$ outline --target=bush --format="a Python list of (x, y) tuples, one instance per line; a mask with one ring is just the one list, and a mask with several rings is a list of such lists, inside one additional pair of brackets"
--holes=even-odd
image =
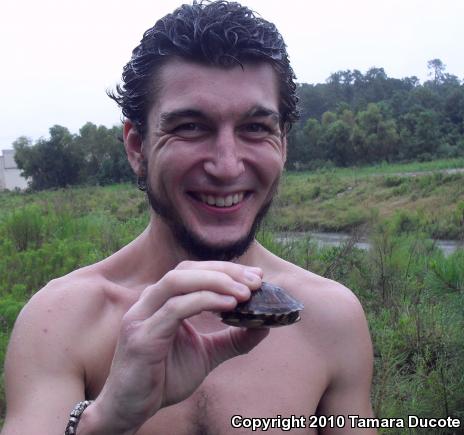
[(41, 246), (44, 236), (44, 218), (42, 210), (35, 205), (31, 205), (12, 212), (6, 218), (4, 224), (4, 232), (6, 236), (12, 240), (15, 246), (18, 251), (24, 251), (30, 248), (34, 249)]

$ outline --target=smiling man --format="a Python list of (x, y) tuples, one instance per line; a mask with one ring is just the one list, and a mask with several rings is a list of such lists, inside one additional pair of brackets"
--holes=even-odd
[(231, 66), (226, 69), (175, 59), (163, 66), (158, 76), (163, 86), (158, 95), (158, 103), (148, 112), (146, 136), (151, 144), (145, 147), (137, 130), (129, 122), (125, 124), (126, 143), (129, 150), (129, 158), (136, 172), (147, 177), (147, 194), (152, 207), (168, 226), (175, 239), (174, 243), (182, 247), (190, 257), (202, 260), (230, 260), (242, 255), (253, 240), (258, 225), (271, 203), (285, 159), (285, 140), (281, 129), (278, 108), (278, 85), (274, 70), (266, 63)]
[[(149, 226), (137, 239), (107, 259), (52, 281), (33, 297), (17, 319), (6, 361), (7, 416), (2, 435), (31, 433), (68, 434), (217, 435), (250, 433), (250, 424), (265, 426), (270, 434), (291, 428), (294, 433), (372, 433), (370, 429), (351, 428), (349, 415), (371, 417), (370, 394), (372, 350), (364, 313), (355, 296), (341, 285), (301, 269), (273, 255), (255, 240), (255, 233), (274, 196), (285, 164), (287, 131), (296, 119), (295, 84), (282, 38), (273, 25), (236, 3), (216, 2), (182, 6), (149, 29), (124, 69), (123, 84), (112, 97), (120, 104), (125, 117), (124, 140), (128, 158), (152, 207)], [(227, 327), (216, 313), (231, 310), (260, 286), (264, 280), (284, 288), (306, 305), (298, 324), (271, 330)]]

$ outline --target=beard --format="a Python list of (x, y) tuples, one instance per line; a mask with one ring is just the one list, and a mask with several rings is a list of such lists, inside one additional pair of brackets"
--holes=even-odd
[(248, 233), (243, 237), (231, 243), (224, 245), (214, 246), (203, 240), (191, 231), (181, 218), (172, 205), (164, 201), (152, 190), (148, 181), (146, 191), (148, 200), (152, 209), (169, 227), (173, 236), (177, 242), (186, 252), (191, 259), (202, 261), (214, 260), (221, 261), (229, 261), (239, 257), (246, 252), (254, 240), (257, 232), (272, 203), (273, 198), (277, 190), (278, 180), (276, 180), (271, 189), (270, 199), (262, 206), (258, 212)]

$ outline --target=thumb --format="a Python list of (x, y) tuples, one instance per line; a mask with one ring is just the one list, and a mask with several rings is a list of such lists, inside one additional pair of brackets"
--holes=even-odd
[(210, 358), (211, 370), (226, 360), (249, 352), (256, 346), (268, 335), (270, 330), (268, 328), (258, 329), (245, 329), (234, 327), (230, 327), (226, 329), (215, 333), (204, 335), (202, 336)]

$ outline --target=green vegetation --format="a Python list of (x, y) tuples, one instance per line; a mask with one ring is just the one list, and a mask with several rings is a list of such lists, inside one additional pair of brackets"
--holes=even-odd
[[(259, 235), (261, 242), (278, 255), (305, 268), (343, 283), (359, 297), (367, 313), (375, 351), (375, 374), (372, 403), (378, 417), (404, 417), (409, 414), (442, 417), (450, 416), (464, 418), (464, 311), (464, 249), (446, 258), (428, 239), (428, 235), (444, 235), (462, 240), (464, 223), (464, 175), (436, 173), (413, 177), (399, 176), (398, 172), (429, 170), (453, 166), (453, 161), (412, 167), (378, 167), (372, 170), (328, 170), (309, 173), (287, 173), (274, 209)], [(0, 193), (0, 362), (4, 359), (8, 338), (18, 313), (30, 297), (48, 281), (109, 255), (127, 243), (146, 227), (148, 209), (144, 196), (130, 183), (103, 187), (80, 187), (33, 193)], [(338, 248), (321, 248), (309, 238), (289, 243), (279, 243), (276, 239), (276, 230), (315, 229), (353, 229), (353, 239)], [(373, 247), (368, 253), (353, 247), (360, 228), (368, 233)], [(0, 418), (4, 414), (3, 383), (0, 383)], [(386, 433), (401, 433), (397, 430)]]
[(109, 129), (104, 126), (97, 126), (89, 122), (82, 127), (77, 135), (72, 135), (66, 127), (55, 125), (49, 129), (50, 135), (48, 139), (42, 138), (33, 143), (31, 139), (23, 136), (18, 138), (13, 144), (15, 151), (15, 160), (23, 175), (30, 178), (30, 189), (39, 190), (54, 188), (61, 188), (71, 185), (105, 185), (133, 180), (134, 176), (127, 159), (122, 141), (122, 130), (121, 126)]
[[(401, 79), (388, 77), (382, 68), (371, 68), (364, 74), (357, 70), (347, 70), (334, 73), (322, 84), (298, 84), (297, 90), (301, 115), (300, 121), (293, 126), (288, 136), (288, 153), (286, 167), (290, 170), (313, 170), (323, 168), (346, 167), (398, 162), (427, 161), (450, 158), (464, 159), (464, 83), (454, 75), (447, 73), (445, 65), (437, 58), (428, 62), (431, 79), (421, 84), (415, 76)], [(12, 144), (16, 151), (15, 159), (23, 174), (31, 179), (31, 188), (35, 190), (64, 187), (72, 185), (102, 185), (131, 181), (134, 177), (127, 161), (121, 141), (122, 126), (108, 128), (87, 122), (76, 134), (71, 134), (66, 127), (56, 125), (50, 128), (50, 136), (33, 142), (30, 138), (20, 137)], [(350, 218), (355, 223), (360, 217), (356, 214)]]
[(415, 76), (401, 79), (388, 77), (382, 68), (371, 68), (364, 75), (358, 70), (346, 70), (333, 73), (324, 84), (300, 84), (298, 89), (301, 109), (301, 120), (290, 133), (287, 167), (291, 169), (311, 169), (323, 167), (344, 166), (416, 160), (429, 161), (438, 158), (464, 157), (464, 85), (457, 77), (446, 72), (446, 67), (440, 59), (433, 59), (427, 63), (431, 79), (421, 84)]
[[(365, 168), (328, 169), (311, 172), (290, 172), (284, 177), (274, 209), (268, 221), (271, 228), (276, 231), (349, 231), (364, 224), (369, 224), (379, 219), (391, 219), (399, 232), (407, 232), (419, 230), (434, 238), (453, 239), (464, 239), (464, 172), (451, 173), (441, 172), (444, 167), (453, 168), (464, 164), (461, 158), (453, 161), (447, 160), (434, 162), (403, 165), (381, 166)], [(404, 173), (416, 172), (415, 177)]]
[[(367, 315), (374, 346), (375, 366), (372, 399), (375, 416), (385, 418), (403, 418), (406, 422), (408, 415), (443, 418), (448, 416), (464, 418), (464, 315), (462, 308), (464, 301), (464, 250), (457, 251), (447, 259), (428, 241), (415, 234), (409, 236), (399, 235), (390, 226), (378, 224), (373, 231), (371, 240), (373, 247), (367, 252), (353, 248), (353, 240), (338, 248), (319, 248), (310, 238), (286, 245), (277, 244), (269, 232), (261, 237), (263, 243), (279, 255), (305, 268), (340, 282), (351, 288), (361, 301)], [(402, 434), (416, 434), (424, 431), (412, 429), (385, 429), (379, 433)], [(436, 429), (433, 433), (451, 434), (451, 431)]]

